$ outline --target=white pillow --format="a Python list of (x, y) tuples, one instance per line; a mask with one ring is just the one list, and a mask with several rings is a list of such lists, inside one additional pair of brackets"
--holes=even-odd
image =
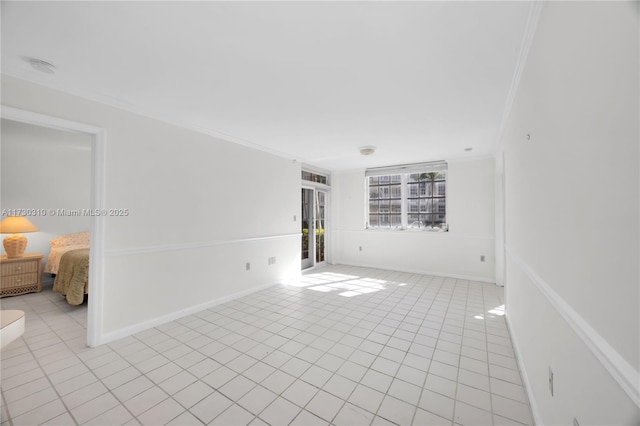
[(89, 231), (83, 231), (81, 232), (71, 233), (54, 238), (50, 242), (50, 247), (58, 247), (74, 245), (89, 245), (90, 239), (89, 235)]

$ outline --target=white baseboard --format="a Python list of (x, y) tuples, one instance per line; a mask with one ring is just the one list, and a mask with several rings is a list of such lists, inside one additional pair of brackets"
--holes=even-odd
[(124, 328), (100, 335), (98, 339), (97, 346), (115, 341), (172, 321), (210, 308), (236, 299), (274, 286), (281, 283), (277, 282), (263, 285), (238, 292), (213, 300), (186, 308), (155, 318), (130, 326)]
[(419, 274), (450, 278), (491, 283), (495, 284), (495, 279), (491, 277), (472, 276), (459, 274), (453, 274), (423, 270), (411, 269), (407, 268), (407, 269), (398, 268), (393, 266), (385, 265), (374, 265), (363, 263), (359, 263), (355, 262), (351, 263), (337, 261), (332, 264), (340, 265), (361, 267), (377, 269), (381, 269), (400, 272)]
[(541, 417), (533, 391), (521, 354), (517, 340), (513, 336), (512, 332), (513, 328), (507, 312), (505, 316), (506, 323), (508, 328), (514, 350), (516, 360), (527, 395), (529, 401), (533, 419), (535, 425), (541, 426), (543, 425)]
[(558, 294), (554, 291), (552, 286), (539, 276), (534, 269), (512, 250), (507, 246), (506, 253), (521, 269), (542, 294), (601, 363), (613, 378), (635, 403), (640, 407), (640, 373), (628, 362), (576, 311)]

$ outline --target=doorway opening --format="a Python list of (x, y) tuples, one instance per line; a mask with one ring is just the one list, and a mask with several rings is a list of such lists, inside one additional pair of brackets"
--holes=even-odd
[[(21, 123), (74, 133), (88, 134), (91, 147), (90, 210), (95, 211), (104, 210), (104, 149), (105, 133), (104, 129), (97, 127), (2, 105), (2, 118)], [(104, 276), (103, 272), (104, 262), (104, 229), (105, 221), (102, 215), (91, 215), (89, 226), (90, 237), (89, 263), (89, 282), (87, 320), (87, 344), (92, 348), (102, 343), (103, 327)]]
[(301, 268), (304, 270), (326, 262), (326, 233), (327, 191), (319, 189), (302, 187), (302, 191), (301, 230), (302, 234), (301, 249)]

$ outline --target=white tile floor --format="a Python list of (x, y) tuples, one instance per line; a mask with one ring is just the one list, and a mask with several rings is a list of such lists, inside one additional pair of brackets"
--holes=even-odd
[(294, 425), (452, 425), (533, 424), (527, 397), (523, 387), (502, 310), (503, 290), (492, 284), (347, 266), (327, 266), (306, 273), (299, 284), (276, 286), (92, 350), (85, 346), (86, 307), (71, 307), (47, 286), (43, 292), (2, 299), (2, 309), (22, 309), (27, 314), (26, 334), (1, 352), (2, 426), (41, 424), (66, 425), (111, 425), (132, 424), (155, 425), (243, 425), (247, 424)]

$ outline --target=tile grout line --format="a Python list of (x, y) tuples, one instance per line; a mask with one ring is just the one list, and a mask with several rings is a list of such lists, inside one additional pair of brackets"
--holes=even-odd
[[(450, 355), (457, 355), (458, 361), (451, 422), (455, 422), (455, 416), (463, 350), (467, 345), (463, 344), (465, 331), (473, 322), (467, 322), (469, 313), (480, 307), (486, 316), (487, 297), (493, 293), (481, 283), (479, 290), (472, 287), (470, 282), (416, 274), (401, 273), (352, 267), (348, 268), (335, 268), (329, 273), (359, 275), (358, 279), (383, 280), (393, 284), (404, 283), (406, 287), (389, 286), (383, 291), (360, 294), (357, 304), (348, 298), (341, 299), (334, 290), (330, 294), (309, 292), (308, 287), (347, 283), (351, 279), (332, 280), (303, 287), (267, 289), (254, 295), (188, 316), (161, 326), (131, 336), (132, 340), (122, 346), (107, 345), (109, 351), (90, 358), (80, 356), (84, 351), (68, 344), (61, 334), (63, 321), (50, 324), (43, 322), (90, 372), (92, 377), (106, 389), (134, 420), (170, 399), (182, 410), (173, 420), (187, 413), (193, 416), (192, 411), (173, 397), (195, 383), (203, 383), (230, 402), (230, 406), (215, 416), (214, 421), (236, 405), (251, 414), (252, 421), (263, 420), (260, 416), (281, 398), (297, 407), (292, 422), (304, 413), (317, 415), (307, 409), (321, 391), (338, 399), (340, 403), (329, 422), (334, 425), (359, 385), (381, 393), (382, 397), (374, 413), (355, 404), (358, 409), (372, 416), (371, 423), (394, 418), (380, 413), (388, 396), (414, 408), (410, 421), (415, 421), (425, 389), (443, 395), (444, 389), (427, 388), (426, 382), (430, 375), (448, 380), (444, 372), (431, 372), (436, 356), (448, 369), (451, 365)], [(140, 377), (146, 377), (152, 384), (149, 389), (158, 388), (167, 398), (135, 416), (124, 403), (146, 391), (142, 391), (122, 402), (104, 381), (130, 368), (139, 376), (118, 385), (123, 386)], [(275, 394), (275, 399), (254, 414), (220, 388), (239, 377), (246, 379), (253, 389), (259, 386)], [(404, 363), (414, 351), (419, 351), (415, 355), (426, 360), (424, 375), (417, 400), (395, 396), (392, 390), (396, 381), (401, 392), (410, 391), (415, 382), (407, 382), (397, 375), (403, 366), (416, 368)], [(482, 329), (487, 357), (491, 354), (488, 334), (495, 335), (496, 354), (510, 359), (502, 339), (511, 344), (508, 328), (505, 337), (500, 326), (489, 332), (489, 324), (483, 320)], [(314, 389), (313, 394), (303, 407), (283, 396), (297, 382), (304, 383)], [(339, 372), (358, 351), (366, 354), (366, 358), (354, 363), (365, 371), (357, 381)], [(22, 354), (15, 352), (16, 357), (28, 354), (35, 360), (37, 368), (47, 376), (47, 383), (53, 388), (73, 422), (78, 423), (54, 385), (29, 344), (23, 342), (28, 352)], [(205, 382), (203, 378), (223, 367), (229, 368), (234, 376), (216, 388)], [(186, 372), (197, 380), (175, 392), (170, 389), (165, 391), (162, 384)], [(263, 382), (276, 374), (286, 374), (294, 379), (281, 390), (275, 393)], [(334, 393), (328, 385), (336, 377), (356, 384), (347, 396), (340, 396)], [(134, 364), (125, 354), (127, 348), (139, 344), (152, 354)], [(261, 345), (271, 354), (279, 353), (287, 358), (285, 363), (265, 361), (266, 357), (249, 351)], [(72, 315), (50, 300), (46, 300), (31, 307), (54, 307), (81, 327), (78, 315)], [(292, 375), (281, 368), (293, 359), (304, 363), (305, 369)], [(193, 373), (189, 370), (206, 360), (217, 362), (217, 367), (208, 372)], [(175, 365), (176, 371), (166, 377), (151, 380), (148, 375), (164, 368), (168, 365)], [(162, 357), (164, 363), (144, 373), (140, 364), (155, 357)], [(111, 353), (117, 358), (95, 368), (87, 368), (91, 361)], [(268, 366), (269, 375), (264, 376), (247, 373), (252, 367), (261, 365)], [(237, 351), (232, 358), (224, 361), (217, 361), (215, 355), (227, 349)], [(369, 372), (382, 375), (384, 382), (362, 382)], [(301, 378), (313, 369), (324, 371), (319, 382), (313, 377)], [(163, 355), (174, 348), (184, 348), (185, 353), (176, 357)], [(184, 340), (177, 337), (178, 326), (194, 336)], [(203, 348), (217, 341), (214, 352), (207, 356)], [(493, 408), (492, 376), (488, 373), (490, 402)], [(323, 356), (332, 354), (340, 346), (340, 355), (322, 362)], [(122, 360), (126, 366), (113, 371), (108, 366)], [(93, 371), (104, 367), (108, 375), (101, 378)], [(37, 352), (51, 348), (61, 342), (54, 342), (38, 348)], [(432, 353), (428, 358), (422, 353), (422, 347), (412, 345), (422, 345)], [(212, 339), (212, 324), (225, 334), (216, 333)], [(9, 405), (3, 391), (3, 399), (8, 416)], [(37, 336), (46, 335), (46, 331), (36, 328)], [(234, 361), (241, 364), (231, 369), (228, 364)], [(286, 351), (281, 349), (289, 343), (294, 343)], [(465, 355), (474, 360), (473, 351)], [(190, 359), (204, 357), (193, 364)], [(492, 408), (490, 412), (493, 421), (495, 415)], [(189, 362), (179, 361), (190, 356)], [(423, 303), (428, 297), (428, 309)], [(268, 345), (262, 342), (274, 338)], [(388, 375), (390, 382), (384, 387)], [(478, 290), (482, 298), (476, 298)], [(477, 331), (477, 326), (468, 329)], [(487, 369), (492, 364), (487, 360)], [(204, 396), (197, 404), (209, 396)]]

